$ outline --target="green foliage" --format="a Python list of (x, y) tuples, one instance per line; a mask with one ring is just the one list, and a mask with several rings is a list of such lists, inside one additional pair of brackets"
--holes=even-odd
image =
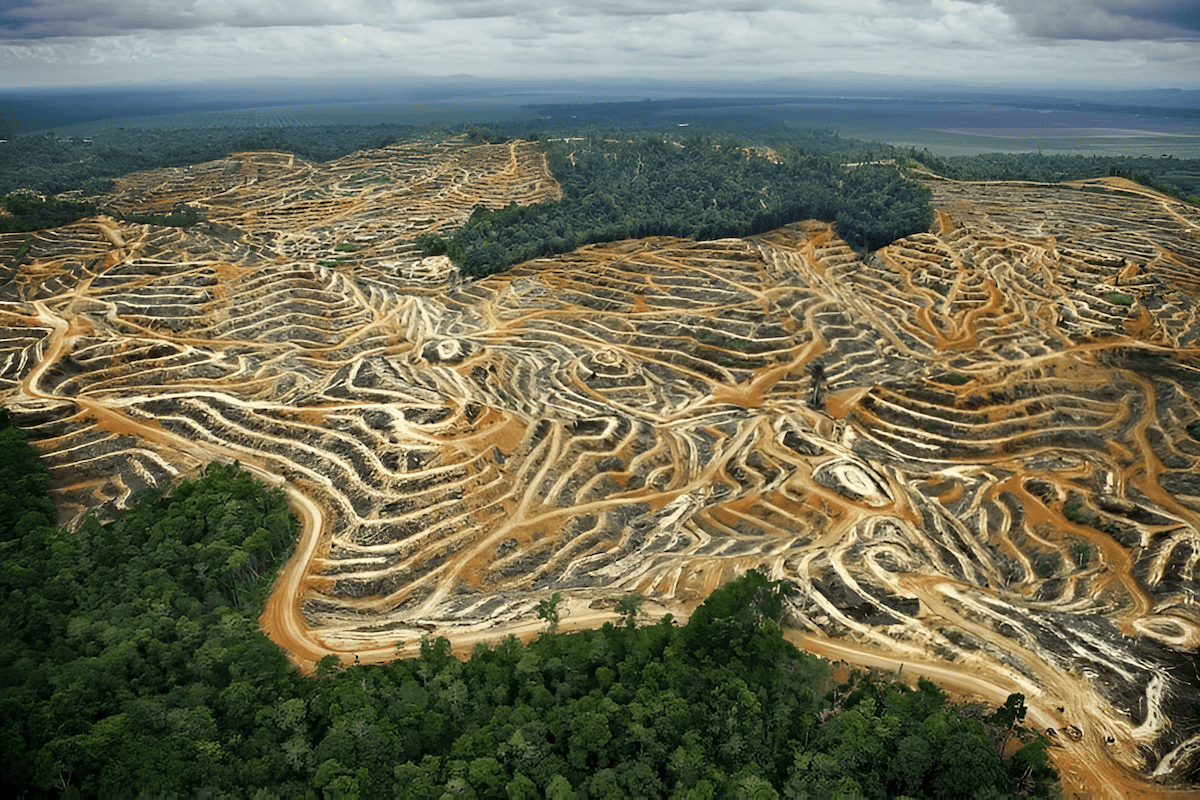
[[(81, 219), (98, 213), (95, 206), (88, 203), (54, 199), (45, 200), (35, 195), (27, 193), (17, 193), (0, 197), (0, 204), (9, 214), (0, 216), (0, 232), (36, 231), (69, 224)], [(28, 252), (28, 239), (27, 244), (19, 250), (18, 261)]]
[[(244, 725), (240, 716), (273, 699), (294, 674), (280, 651), (256, 631), (254, 621), (274, 571), (294, 542), (297, 526), (280, 491), (268, 491), (235, 466), (213, 464), (199, 480), (182, 483), (168, 498), (148, 494), (110, 522), (87, 516), (76, 533), (51, 527), (54, 506), (45, 497), (14, 506), (7, 496), (0, 502), (6, 536), (0, 566), (0, 682), (4, 689), (1, 756), (9, 771), (0, 779), (15, 797), (28, 789), (74, 788), (84, 794), (120, 794), (133, 787), (158, 794), (202, 785), (230, 736)], [(33, 494), (49, 480), (26, 445), (6, 427), (0, 438), (8, 452), (2, 462), (19, 472), (3, 483)]]
[(535, 607), (535, 611), (539, 619), (548, 623), (548, 633), (554, 633), (557, 629), (560, 620), (560, 612), (558, 607), (562, 599), (561, 594), (556, 592), (550, 598), (540, 601)]
[(1047, 554), (1045, 553), (1040, 555), (1035, 559), (1033, 564), (1035, 573), (1040, 577), (1044, 579), (1049, 579), (1054, 577), (1058, 572), (1061, 565), (1061, 557), (1056, 553)]
[(1127, 306), (1132, 305), (1135, 299), (1135, 296), (1129, 294), (1116, 292), (1112, 292), (1105, 295), (1108, 302), (1118, 305)]
[(186, 228), (196, 224), (201, 218), (197, 209), (186, 205), (180, 205), (168, 215), (142, 214), (132, 214), (118, 215), (123, 221), (139, 224), (143, 224)]
[[(1162, 172), (1163, 159), (1159, 159), (1151, 169), (1128, 169), (1117, 166), (1110, 167), (1109, 176), (1123, 177), (1192, 205), (1200, 205), (1200, 197), (1196, 191), (1194, 175), (1186, 176), (1192, 180), (1181, 185), (1177, 171), (1173, 169), (1169, 172)], [(1193, 191), (1189, 192), (1182, 186), (1186, 186)], [(1194, 165), (1195, 160), (1187, 160)]]
[(415, 245), (427, 256), (445, 255), (446, 254), (449, 243), (445, 238), (433, 233), (424, 233), (415, 238)]
[(340, 670), (341, 666), (341, 661), (335, 654), (330, 654), (321, 658), (315, 665), (315, 673), (318, 677), (322, 677), (333, 674)]
[(1024, 721), (1028, 710), (1024, 703), (1024, 696), (1015, 692), (1008, 697), (1004, 706), (998, 709), (988, 718), (988, 722), (1005, 729), (1011, 729), (1018, 723)]
[(646, 612), (641, 609), (645, 598), (639, 593), (635, 592), (626, 596), (616, 604), (615, 609), (616, 613), (620, 616), (622, 625), (628, 628), (634, 628), (639, 617), (647, 616)]
[(780, 624), (785, 599), (796, 591), (791, 585), (783, 582), (772, 582), (756, 571), (751, 570), (739, 580), (728, 583), (713, 592), (693, 614), (685, 631), (690, 651), (699, 657), (710, 659), (717, 663), (738, 659), (753, 669), (768, 669), (795, 650), (783, 640)]
[(48, 196), (79, 189), (86, 197), (109, 192), (112, 178), (142, 170), (196, 164), (221, 158), (235, 152), (274, 150), (289, 152), (311, 161), (324, 162), (362, 149), (380, 147), (414, 135), (417, 129), (404, 125), (387, 124), (383, 125), (308, 125), (265, 129), (237, 127), (180, 130), (130, 127), (96, 131), (91, 144), (80, 140), (63, 140), (52, 134), (34, 134), (11, 139), (0, 148), (0, 195), (25, 188)]
[[(941, 176), (957, 180), (984, 181), (1032, 181), (1052, 183), (1109, 176), (1124, 177), (1189, 203), (1196, 204), (1200, 193), (1200, 161), (1193, 159), (1160, 158), (1145, 156), (1078, 155), (1030, 153), (992, 153), (973, 156), (939, 157), (926, 150), (920, 152), (910, 148), (908, 156)], [(1106, 191), (1105, 186), (1083, 186), (1085, 190)]]
[[(1006, 738), (1022, 734), (1023, 703), (1013, 701), (985, 718), (948, 705), (944, 694), (923, 679), (917, 690), (859, 674), (828, 691), (828, 664), (787, 644), (779, 624), (790, 589), (753, 571), (714, 592), (681, 629), (669, 616), (653, 626), (633, 627), (641, 597), (625, 598), (626, 624), (567, 635), (548, 633), (525, 645), (512, 636), (460, 662), (445, 638), (423, 640), (419, 657), (380, 666), (340, 666), (335, 655), (318, 663), (319, 681), (299, 676), (254, 623), (272, 574), (296, 531), (284, 498), (233, 466), (211, 465), (201, 479), (181, 484), (167, 496), (145, 495), (109, 522), (87, 517), (78, 533), (52, 529), (44, 503), (45, 473), (25, 456), (4, 417), (0, 441), (15, 469), (3, 483), (35, 498), (3, 509), (32, 507), (36, 518), (1, 545), (0, 584), (7, 602), (0, 607), (0, 754), (5, 794), (313, 796), (350, 797), (458, 795), (519, 798), (595, 796), (762, 797), (849, 794), (881, 796), (1024, 792), (1046, 796), (1054, 778), (1036, 741), (1003, 762)], [(560, 596), (554, 595), (538, 607), (541, 618), (554, 623)]]
[[(108, 213), (131, 223), (181, 227), (188, 227), (197, 223), (199, 219), (198, 211), (183, 204), (167, 215), (145, 214), (121, 214), (101, 209), (91, 203), (50, 198), (46, 200), (28, 193), (17, 193), (0, 198), (0, 203), (12, 216), (0, 216), (0, 232), (43, 230), (72, 223), (102, 213)], [(13, 259), (19, 262), (29, 250), (33, 239), (27, 239)]]
[(833, 158), (794, 152), (784, 162), (752, 153), (733, 140), (693, 137), (676, 143), (652, 135), (631, 140), (624, 133), (618, 137), (594, 135), (582, 141), (543, 141), (549, 163), (565, 194), (562, 201), (497, 209), (476, 208), (466, 225), (447, 237), (425, 234), (416, 243), (428, 255), (446, 254), (469, 276), (485, 276), (530, 259), (566, 252), (585, 244), (657, 235), (679, 236), (701, 240), (752, 235), (808, 218), (836, 221), (840, 235), (854, 247), (877, 248), (897, 238), (927, 228), (932, 220), (928, 190), (903, 176), (895, 167), (877, 164), (845, 169)]
[(485, 144), (498, 144), (507, 141), (507, 137), (496, 134), (490, 127), (473, 126), (467, 129), (467, 140), (472, 143)]
[(46, 494), (51, 480), (49, 473), (26, 440), (24, 433), (12, 425), (8, 409), (0, 409), (0, 542), (10, 542), (55, 525), (56, 511), (53, 503)]

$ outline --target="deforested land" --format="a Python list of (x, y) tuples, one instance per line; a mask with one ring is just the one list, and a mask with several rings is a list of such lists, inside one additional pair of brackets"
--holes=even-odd
[[(807, 793), (934, 794), (962, 787), (1040, 794), (1050, 785), (1046, 756), (1069, 792), (1186, 792), (1200, 782), (1197, 567), (1200, 550), (1200, 222), (1185, 160), (1001, 155), (960, 160), (803, 129), (763, 136), (620, 129), (514, 131), (471, 125), (460, 130), (342, 131), (346, 153), (296, 147), (285, 137), (203, 160), (108, 176), (121, 152), (75, 176), (86, 187), (10, 186), (0, 243), (0, 402), (47, 470), (11, 495), (50, 493), (13, 516), (4, 547), (6, 605), (37, 612), (8, 619), (6, 749), (15, 787), (43, 791), (317, 789), (331, 794), (472, 791), (479, 795)], [(171, 770), (138, 769), (155, 747), (170, 751)], [(90, 148), (45, 137), (28, 147)]]

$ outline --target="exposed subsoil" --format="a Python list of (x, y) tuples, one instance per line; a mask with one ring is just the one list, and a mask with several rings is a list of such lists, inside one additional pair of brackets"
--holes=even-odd
[[(1026, 694), (1031, 722), (1048, 735), (1067, 790), (1117, 797), (1195, 790), (1200, 769), (1200, 623), (1195, 572), (1200, 555), (1200, 320), (1200, 213), (1117, 178), (1070, 186), (934, 183), (935, 227), (862, 258), (822, 223), (798, 223), (755, 238), (701, 242), (657, 238), (593, 246), (464, 284), (446, 259), (423, 259), (411, 243), (422, 232), (460, 225), (478, 203), (496, 207), (557, 197), (558, 189), (534, 145), (402, 145), (316, 166), (282, 153), (241, 154), (210, 164), (127, 176), (110, 201), (141, 210), (189, 202), (211, 221), (183, 231), (97, 219), (37, 234), (27, 257), (0, 291), (0, 402), (13, 409), (49, 465), (64, 522), (93, 506), (122, 507), (140, 488), (163, 487), (211, 460), (237, 460), (288, 492), (304, 531), (262, 617), (263, 628), (306, 670), (325, 654), (378, 662), (415, 650), (424, 635), (446, 635), (464, 655), (475, 642), (540, 631), (535, 604), (557, 591), (565, 598), (564, 630), (602, 624), (625, 593), (641, 591), (653, 616), (685, 617), (715, 586), (752, 567), (796, 586), (788, 630), (799, 646), (842, 661), (930, 677), (960, 693), (1000, 703), (1013, 690)], [(11, 259), (25, 234), (0, 236), (0, 260)]]

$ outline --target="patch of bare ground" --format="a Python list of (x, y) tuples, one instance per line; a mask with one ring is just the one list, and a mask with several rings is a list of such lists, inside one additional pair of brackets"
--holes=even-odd
[(1108, 797), (1187, 788), (1200, 763), (1200, 612), (1195, 604), (1200, 543), (1200, 323), (1200, 214), (1166, 198), (1114, 182), (1076, 186), (935, 183), (935, 227), (862, 258), (822, 223), (798, 223), (752, 239), (696, 242), (659, 238), (592, 246), (466, 284), (444, 259), (422, 259), (411, 242), (419, 233), (460, 224), (474, 208), (555, 198), (558, 189), (534, 146), (405, 145), (315, 166), (281, 153), (246, 153), (201, 166), (128, 176), (111, 201), (139, 209), (188, 201), (211, 221), (185, 231), (95, 220), (40, 234), (1, 291), (0, 398), (29, 430), (51, 469), (64, 521), (95, 505), (121, 505), (140, 488), (160, 487), (211, 459), (237, 460), (288, 489), (305, 531), (261, 621), (304, 669), (327, 653), (379, 662), (412, 651), (428, 633), (447, 636), (457, 648), (540, 629), (534, 606), (556, 591), (565, 598), (564, 630), (612, 620), (616, 599), (638, 590), (656, 615), (686, 616), (715, 586), (752, 567), (798, 588), (788, 619), (795, 642), (830, 658), (931, 676), (960, 692), (997, 702), (1023, 691), (1069, 788)]

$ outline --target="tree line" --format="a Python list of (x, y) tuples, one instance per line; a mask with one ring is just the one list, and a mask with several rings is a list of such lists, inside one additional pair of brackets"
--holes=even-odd
[(865, 673), (834, 678), (828, 663), (798, 651), (783, 638), (781, 623), (789, 588), (752, 571), (714, 592), (682, 626), (670, 618), (638, 627), (640, 598), (633, 594), (620, 603), (621, 622), (571, 634), (553, 633), (558, 597), (543, 601), (538, 612), (552, 627), (527, 645), (511, 637), (459, 661), (445, 638), (427, 638), (418, 657), (377, 666), (321, 661), (316, 678), (301, 677), (255, 624), (278, 567), (290, 553), (298, 527), (280, 490), (265, 487), (235, 465), (215, 465), (166, 494), (147, 493), (108, 520), (89, 513), (75, 532), (56, 527), (45, 468), (6, 414), (0, 418), (0, 760), (0, 782), (8, 796), (226, 795), (268, 797), (541, 797), (893, 795), (994, 797), (1007, 792), (1049, 797), (1055, 781), (1042, 740), (1023, 730), (1024, 700), (1016, 694), (1000, 709), (956, 706), (924, 679), (915, 689)]
[(657, 235), (675, 236), (702, 240), (753, 235), (799, 220), (813, 218), (837, 223), (838, 233), (854, 247), (877, 248), (903, 236), (927, 228), (933, 218), (927, 190), (890, 165), (841, 166), (835, 158), (794, 150), (786, 156), (767, 157), (731, 138), (690, 137), (675, 142), (653, 135), (630, 141), (625, 136), (596, 134), (579, 141), (543, 141), (548, 161), (564, 192), (561, 201), (491, 210), (478, 206), (466, 224), (448, 235), (426, 234), (417, 243), (427, 255), (446, 254), (469, 276), (485, 276), (530, 259), (562, 253), (590, 243)]
[(1171, 157), (1048, 154), (1036, 153), (995, 153), (972, 156), (938, 157), (927, 150), (919, 151), (909, 148), (901, 154), (943, 177), (967, 181), (1032, 181), (1048, 183), (1111, 176), (1125, 177), (1193, 204), (1200, 204), (1200, 159), (1178, 159)]
[(238, 127), (173, 129), (137, 128), (102, 129), (87, 140), (76, 137), (62, 139), (52, 133), (21, 136), (0, 144), (0, 196), (24, 189), (43, 195), (54, 195), (75, 191), (90, 197), (110, 191), (113, 178), (138, 171), (195, 164), (222, 158), (234, 152), (273, 150), (289, 152), (318, 164), (364, 149), (386, 146), (418, 132), (414, 126), (395, 124), (367, 125), (342, 125), (338, 124), (271, 128)]
[(83, 201), (54, 198), (43, 198), (31, 193), (21, 192), (0, 197), (0, 205), (7, 213), (0, 216), (0, 232), (24, 232), (42, 230), (70, 224), (83, 218), (97, 214), (99, 210), (94, 204)]
[[(190, 227), (203, 219), (197, 209), (182, 203), (167, 214), (120, 213), (89, 201), (50, 197), (44, 198), (28, 192), (19, 192), (0, 197), (0, 205), (7, 213), (0, 216), (0, 232), (31, 232), (67, 225), (88, 217), (104, 214), (129, 223), (179, 227)], [(14, 259), (20, 261), (23, 251)]]

